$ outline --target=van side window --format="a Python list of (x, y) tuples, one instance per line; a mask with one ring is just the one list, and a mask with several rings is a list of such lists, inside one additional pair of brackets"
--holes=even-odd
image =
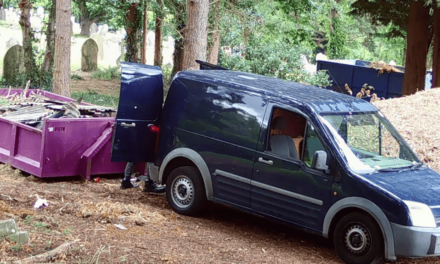
[(305, 164), (309, 167), (311, 167), (313, 158), (315, 152), (320, 150), (324, 150), (324, 148), (319, 138), (318, 137), (314, 128), (310, 123), (308, 123), (307, 128), (305, 141), (304, 146), (304, 155), (303, 160)]
[(306, 119), (302, 116), (298, 114), (285, 110), (279, 108), (275, 108), (272, 115), (270, 127), (270, 135), (269, 139), (268, 150), (278, 155), (279, 155), (298, 160), (301, 160), (302, 148), (304, 139), (304, 135), (306, 123)]

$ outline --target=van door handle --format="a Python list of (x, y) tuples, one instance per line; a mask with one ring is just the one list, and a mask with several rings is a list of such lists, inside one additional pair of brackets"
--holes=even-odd
[(136, 127), (136, 124), (134, 123), (128, 124), (124, 122), (123, 121), (120, 125), (123, 127)]
[(263, 163), (269, 165), (273, 166), (271, 165), (273, 165), (273, 161), (271, 160), (267, 160), (261, 157), (258, 159), (258, 162)]

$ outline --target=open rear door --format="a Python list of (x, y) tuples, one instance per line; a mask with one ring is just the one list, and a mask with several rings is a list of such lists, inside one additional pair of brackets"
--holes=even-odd
[(163, 101), (163, 85), (162, 72), (159, 67), (133, 63), (121, 63), (122, 67), (120, 96), (112, 147), (112, 155), (111, 160), (114, 162), (153, 162), (156, 144), (156, 134), (150, 130), (149, 126), (156, 124), (161, 114)]

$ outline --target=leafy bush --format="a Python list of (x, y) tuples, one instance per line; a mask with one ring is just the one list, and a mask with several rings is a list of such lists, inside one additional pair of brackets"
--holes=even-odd
[(228, 69), (246, 72), (250, 72), (263, 75), (272, 76), (291, 81), (323, 87), (331, 85), (328, 79), (329, 77), (325, 71), (320, 71), (313, 75), (311, 75), (306, 71), (304, 69), (300, 58), (301, 54), (308, 54), (308, 50), (299, 46), (291, 45), (284, 43), (269, 43), (265, 45), (250, 46), (246, 49), (244, 58), (238, 55), (228, 56), (222, 52), (220, 55), (220, 64)]
[(118, 67), (109, 67), (105, 69), (99, 69), (99, 70), (94, 72), (91, 74), (91, 78), (108, 81), (121, 79), (120, 78), (120, 68)]

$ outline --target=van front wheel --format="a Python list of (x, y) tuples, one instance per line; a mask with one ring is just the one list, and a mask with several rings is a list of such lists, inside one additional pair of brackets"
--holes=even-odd
[(336, 252), (343, 261), (349, 264), (363, 264), (378, 263), (383, 258), (384, 252), (384, 243), (381, 231), (375, 220), (370, 215), (359, 212), (354, 212), (342, 217), (335, 227), (333, 235), (333, 240)]
[(207, 202), (204, 184), (200, 172), (196, 168), (188, 166), (180, 167), (172, 171), (167, 180), (166, 185), (166, 193), (167, 201), (174, 211), (180, 214), (192, 216), (200, 212), (205, 206)]

